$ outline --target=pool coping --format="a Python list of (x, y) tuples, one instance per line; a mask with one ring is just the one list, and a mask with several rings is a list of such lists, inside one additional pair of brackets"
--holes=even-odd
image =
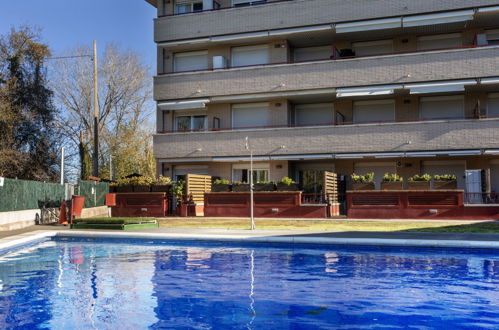
[(227, 234), (218, 234), (200, 233), (196, 234), (180, 233), (163, 233), (129, 232), (85, 231), (73, 230), (69, 231), (51, 230), (39, 230), (9, 237), (0, 240), (0, 254), (13, 250), (20, 249), (27, 245), (33, 244), (54, 237), (104, 238), (139, 239), (157, 239), (181, 241), (201, 241), (255, 243), (307, 244), (324, 245), (342, 245), (375, 246), (412, 247), (439, 248), (495, 249), (499, 249), (499, 241), (487, 240), (473, 240), (469, 239), (463, 240), (450, 239), (446, 240), (432, 239), (384, 238), (326, 237), (317, 234), (313, 236), (287, 235), (283, 235), (277, 236), (270, 233), (256, 236), (254, 233), (248, 234), (236, 234), (228, 232)]

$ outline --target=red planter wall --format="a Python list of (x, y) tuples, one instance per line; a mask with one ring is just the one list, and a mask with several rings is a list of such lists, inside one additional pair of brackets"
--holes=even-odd
[(111, 206), (112, 216), (115, 217), (165, 217), (168, 209), (168, 199), (166, 193), (116, 193), (115, 202), (115, 206)]

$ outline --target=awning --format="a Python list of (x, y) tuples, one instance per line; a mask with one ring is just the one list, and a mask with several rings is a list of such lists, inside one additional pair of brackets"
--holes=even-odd
[(332, 159), (334, 155), (330, 154), (315, 154), (317, 155), (311, 154), (302, 154), (300, 155), (283, 155), (271, 156), (271, 160), (305, 160)]
[(447, 81), (424, 83), (407, 84), (403, 86), (406, 89), (410, 89), (410, 94), (423, 94), (427, 93), (450, 92), (463, 92), (466, 85), (476, 85), (478, 81), (474, 80), (463, 80), (459, 81)]
[(450, 23), (458, 22), (462, 22), (472, 20), (474, 16), (474, 10), (463, 10), (461, 11), (445, 12), (441, 13), (409, 16), (403, 18), (402, 23), (403, 27), (410, 27), (430, 25)]
[[(239, 156), (237, 157), (213, 157), (213, 162), (250, 162), (250, 156)], [(253, 156), (253, 161), (268, 161), (270, 160), (270, 156)]]
[(203, 162), (210, 162), (213, 160), (210, 158), (176, 158), (174, 159), (159, 159), (158, 161), (161, 163), (184, 163)]
[(499, 155), (499, 149), (488, 149), (490, 150), (485, 150), (484, 153), (484, 155)]
[(499, 77), (495, 77), (497, 78), (484, 78), (480, 80), (481, 84), (499, 84)]
[(337, 98), (345, 97), (368, 96), (389, 95), (393, 94), (395, 89), (400, 89), (404, 87), (401, 85), (387, 85), (385, 86), (371, 86), (355, 88), (341, 88), (337, 89)]
[(158, 103), (157, 107), (161, 110), (189, 110), (204, 109), (206, 108), (206, 104), (210, 102), (210, 100), (208, 99), (198, 99), (196, 100), (181, 100), (177, 101), (167, 102)]
[(437, 151), (415, 152), (407, 152), (405, 153), (406, 157), (435, 157), (439, 155), (448, 156), (470, 156), (481, 155), (481, 150), (455, 150), (451, 151)]
[(202, 43), (210, 42), (210, 38), (197, 38), (199, 39), (194, 39), (175, 41), (158, 43), (158, 47), (171, 47), (175, 46), (186, 45)]
[(489, 7), (479, 8), (478, 11), (479, 13), (494, 12), (499, 11), (499, 6), (491, 6), (493, 7)]
[(277, 30), (269, 31), (268, 35), (272, 36), (281, 35), (292, 34), (310, 32), (321, 31), (326, 30), (330, 30), (334, 27), (333, 26), (329, 24), (325, 25), (320, 25), (314, 26), (304, 27), (285, 29), (281, 29)]
[(333, 157), (336, 159), (349, 159), (368, 158), (376, 158), (380, 159), (389, 158), (399, 158), (404, 156), (404, 152), (399, 152), (395, 153), (366, 153), (346, 154), (337, 154)]
[(301, 91), (279, 92), (275, 92), (267, 93), (238, 95), (224, 96), (216, 96), (211, 98), (211, 102), (220, 102), (235, 101), (254, 100), (258, 100), (272, 98), (277, 98), (299, 96), (309, 96), (328, 95), (335, 96), (336, 89), (332, 89), (308, 90)]
[(341, 23), (335, 25), (336, 33), (343, 33), (364, 31), (377, 30), (396, 28), (399, 28), (403, 25), (401, 24), (402, 20), (401, 18), (391, 18), (387, 19), (368, 20), (349, 23)]
[(248, 33), (236, 34), (211, 37), (210, 41), (214, 42), (221, 41), (228, 41), (235, 40), (248, 39), (266, 37), (269, 35), (269, 32), (254, 32), (252, 33)]

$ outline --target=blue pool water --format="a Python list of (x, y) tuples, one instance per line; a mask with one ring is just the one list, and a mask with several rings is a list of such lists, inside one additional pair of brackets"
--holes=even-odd
[(320, 328), (365, 329), (403, 328), (414, 329), (454, 329), (499, 328), (499, 257), (496, 250), (476, 250), (277, 245), (142, 241), (71, 239), (58, 238), (0, 256), (0, 328), (109, 329), (175, 328), (214, 329), (316, 329)]

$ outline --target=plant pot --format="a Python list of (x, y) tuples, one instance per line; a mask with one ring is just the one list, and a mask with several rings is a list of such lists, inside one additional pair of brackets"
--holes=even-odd
[(125, 185), (127, 186), (117, 186), (116, 188), (116, 192), (119, 193), (128, 193), (133, 192), (133, 186), (129, 185)]
[(431, 182), (429, 181), (408, 181), (408, 190), (430, 190), (431, 188)]
[(147, 185), (134, 185), (133, 188), (133, 192), (150, 192), (151, 190), (151, 186)]
[(151, 192), (163, 192), (168, 193), (170, 191), (171, 185), (152, 185), (151, 188)]
[(229, 184), (212, 184), (212, 192), (230, 192), (231, 190), (231, 185)]
[(401, 181), (395, 181), (391, 182), (381, 182), (381, 190), (403, 190), (403, 182)]
[(235, 192), (249, 192), (250, 190), (250, 185), (248, 184), (240, 184), (236, 185), (232, 185), (232, 191)]
[(272, 183), (258, 183), (254, 184), (254, 191), (275, 191), (275, 185)]
[(188, 215), (188, 204), (182, 202), (177, 206), (176, 211), (177, 216), (182, 217), (187, 217)]
[(283, 183), (277, 183), (276, 186), (277, 191), (298, 191), (298, 185), (296, 184), (292, 184), (288, 185)]
[(375, 187), (374, 182), (370, 182), (366, 183), (352, 183), (352, 190), (375, 190)]
[(434, 181), (434, 189), (437, 190), (456, 190), (457, 188), (457, 181)]

